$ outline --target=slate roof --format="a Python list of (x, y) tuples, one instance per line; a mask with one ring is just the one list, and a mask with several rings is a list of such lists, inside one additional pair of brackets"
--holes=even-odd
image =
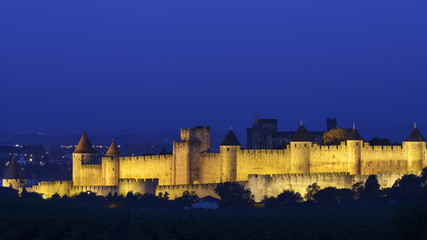
[(423, 137), (417, 128), (418, 127), (414, 127), (410, 135), (406, 141), (410, 141), (414, 142), (425, 141)]
[(241, 145), (234, 133), (231, 129), (230, 129), (224, 139), (220, 145), (223, 146), (241, 146)]
[(347, 140), (364, 140), (364, 139), (359, 133), (356, 129), (357, 128), (353, 128), (349, 134)]
[(314, 142), (315, 140), (313, 137), (304, 126), (304, 125), (301, 124), (295, 133), (291, 140), (291, 142)]
[(106, 154), (106, 156), (114, 157), (118, 156), (116, 157), (120, 156), (120, 153), (114, 141), (113, 141), (110, 146)]
[(21, 170), (20, 167), (15, 158), (11, 161), (11, 162), (3, 178), (4, 179), (25, 179), (24, 175)]
[(92, 146), (92, 145), (89, 140), (85, 132), (84, 132), (76, 148), (73, 153), (98, 153)]

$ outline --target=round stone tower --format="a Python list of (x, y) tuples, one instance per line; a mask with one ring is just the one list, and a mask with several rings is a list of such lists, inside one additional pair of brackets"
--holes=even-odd
[(313, 142), (316, 140), (312, 136), (307, 130), (301, 122), (300, 126), (290, 141), (290, 152), (291, 156), (290, 160), (291, 168), (291, 173), (310, 173), (310, 153), (313, 146)]
[(419, 172), (424, 168), (422, 167), (426, 167), (425, 159), (426, 143), (423, 137), (419, 131), (414, 123), (414, 127), (410, 135), (407, 140), (402, 143), (403, 147), (403, 150), (406, 157), (407, 163), (407, 171), (410, 172)]
[(120, 153), (115, 143), (113, 141), (107, 152), (105, 157), (103, 157), (102, 162), (102, 167), (104, 182), (106, 186), (117, 186), (119, 183), (119, 161)]
[(78, 186), (82, 184), (81, 181), (81, 177), (80, 173), (82, 164), (85, 164), (96, 163), (98, 159), (98, 153), (92, 146), (85, 132), (84, 132), (76, 148), (73, 153), (73, 184), (74, 186)]
[(230, 129), (224, 139), (220, 145), (220, 153), (222, 158), (221, 177), (221, 182), (232, 182), (236, 181), (236, 172), (237, 152), (240, 150), (241, 146), (233, 131)]
[(362, 174), (361, 161), (361, 151), (363, 144), (364, 140), (363, 138), (356, 129), (354, 124), (353, 127), (347, 139), (347, 148), (348, 166), (348, 170), (350, 174), (358, 174), (358, 175)]
[(17, 163), (15, 158), (13, 158), (13, 159), (10, 163), (8, 168), (3, 178), (3, 187), (10, 187), (14, 189), (19, 190), (19, 188), (25, 187), (27, 184), (27, 180), (21, 170), (18, 163)]

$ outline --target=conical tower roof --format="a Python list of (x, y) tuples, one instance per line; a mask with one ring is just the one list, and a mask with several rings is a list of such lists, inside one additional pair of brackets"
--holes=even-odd
[(291, 140), (293, 142), (314, 142), (315, 140), (302, 123), (301, 123), (299, 127), (294, 135)]
[(112, 157), (116, 157), (120, 156), (120, 153), (114, 141), (113, 141), (110, 146), (106, 154), (106, 156)]
[(98, 153), (92, 146), (92, 145), (89, 140), (85, 132), (84, 132), (76, 148), (73, 153)]
[(24, 175), (21, 170), (18, 163), (17, 162), (15, 158), (14, 157), (10, 164), (3, 178), (4, 179), (25, 179)]
[(231, 127), (224, 139), (220, 145), (223, 146), (241, 146), (241, 145), (233, 131), (232, 132)]
[(258, 114), (256, 111), (255, 115), (253, 127), (254, 128), (258, 127)]
[(415, 124), (414, 123), (414, 127), (410, 135), (406, 141), (410, 141), (415, 142), (425, 141), (423, 137), (419, 131)]
[(349, 134), (347, 140), (364, 140), (363, 138), (356, 129), (354, 125), (353, 128)]

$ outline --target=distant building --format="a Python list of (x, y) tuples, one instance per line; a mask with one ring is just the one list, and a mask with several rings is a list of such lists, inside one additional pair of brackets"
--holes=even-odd
[[(252, 128), (247, 128), (247, 149), (282, 149), (289, 144), (296, 131), (278, 131), (278, 119), (259, 119), (256, 113), (254, 123)], [(314, 139), (317, 144), (322, 144), (324, 131), (311, 131), (309, 132)], [(337, 128), (337, 122), (336, 118), (330, 119), (329, 117), (327, 120), (327, 131)]]

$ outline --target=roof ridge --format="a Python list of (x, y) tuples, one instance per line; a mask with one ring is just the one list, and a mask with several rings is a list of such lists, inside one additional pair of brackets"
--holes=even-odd
[(414, 142), (425, 141), (424, 137), (421, 134), (416, 126), (417, 125), (415, 125), (410, 135), (406, 141), (410, 141)]
[(227, 134), (224, 139), (220, 145), (221, 146), (241, 146), (241, 145), (233, 131), (230, 129), (227, 133)]
[(22, 171), (21, 170), (19, 165), (14, 157), (12, 161), (11, 161), (7, 170), (3, 178), (4, 179), (25, 179), (25, 177)]
[(121, 155), (114, 141), (113, 141), (110, 146), (106, 154), (106, 156), (119, 156)]
[(92, 146), (92, 145), (89, 140), (85, 132), (83, 132), (83, 134), (76, 148), (73, 153), (98, 153)]
[(364, 139), (360, 134), (355, 127), (355, 125), (353, 125), (353, 128), (348, 136), (347, 140), (364, 140)]
[(291, 140), (291, 141), (296, 142), (314, 142), (315, 140), (311, 134), (308, 131), (302, 123), (302, 120), (300, 124), (300, 125)]

